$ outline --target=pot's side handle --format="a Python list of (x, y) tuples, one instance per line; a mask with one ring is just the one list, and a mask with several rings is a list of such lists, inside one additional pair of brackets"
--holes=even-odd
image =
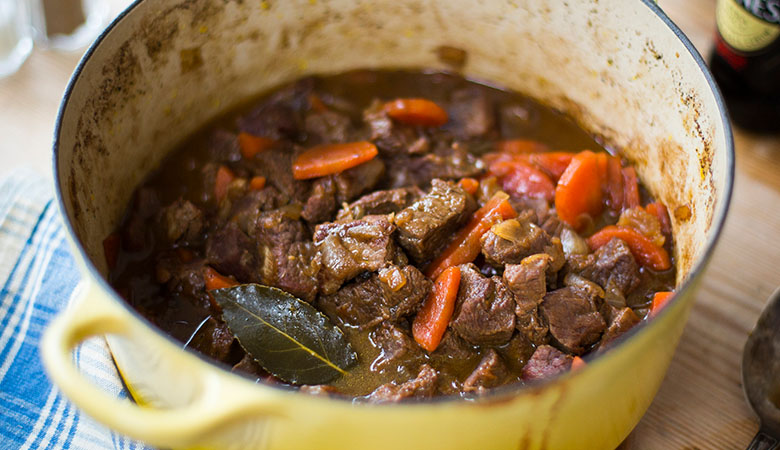
[(100, 289), (90, 283), (85, 295), (73, 303), (69, 309), (55, 318), (45, 332), (42, 341), (42, 358), (49, 376), (65, 395), (84, 411), (98, 421), (123, 434), (158, 447), (189, 448), (212, 440), (219, 431), (229, 425), (236, 425), (242, 417), (262, 415), (280, 417), (284, 408), (281, 399), (271, 394), (259, 405), (255, 394), (251, 403), (233, 383), (225, 383), (225, 379), (208, 371), (195, 371), (193, 377), (199, 377), (199, 393), (191, 403), (173, 408), (158, 408), (151, 406), (140, 406), (128, 400), (119, 399), (101, 390), (84, 377), (73, 362), (72, 351), (79, 343), (93, 336), (116, 334), (127, 338), (134, 335), (134, 327), (142, 327), (122, 306), (106, 299)]

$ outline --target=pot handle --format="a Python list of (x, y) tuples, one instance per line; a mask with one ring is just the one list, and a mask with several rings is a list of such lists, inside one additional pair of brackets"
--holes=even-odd
[[(120, 335), (129, 339), (149, 330), (137, 330), (144, 327), (123, 307), (105, 298), (106, 293), (91, 282), (86, 282), (85, 295), (75, 301), (68, 309), (53, 320), (42, 338), (42, 359), (49, 376), (65, 395), (90, 416), (118, 432), (158, 447), (188, 448), (211, 440), (212, 434), (247, 417), (261, 414), (271, 417), (282, 417), (284, 408), (281, 396), (270, 392), (264, 400), (254, 392), (249, 396), (239, 383), (246, 383), (242, 380), (234, 380), (213, 370), (190, 370), (198, 386), (197, 393), (189, 404), (168, 408), (135, 404), (129, 400), (121, 400), (101, 390), (84, 377), (73, 362), (72, 351), (78, 344), (90, 337), (108, 334)], [(161, 351), (186, 364), (185, 358), (198, 359), (193, 355), (182, 354), (181, 349), (161, 339)]]

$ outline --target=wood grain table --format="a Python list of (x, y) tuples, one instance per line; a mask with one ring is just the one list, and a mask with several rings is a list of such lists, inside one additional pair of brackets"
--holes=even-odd
[[(726, 227), (697, 296), (691, 316), (665, 380), (655, 400), (645, 416), (621, 447), (625, 449), (735, 449), (746, 447), (757, 429), (758, 423), (744, 400), (740, 378), (741, 349), (767, 298), (780, 283), (780, 141), (780, 137), (759, 137), (735, 130), (737, 156), (735, 190)], [(26, 164), (50, 177), (50, 149), (53, 126), (60, 98), (70, 74), (81, 55), (36, 50), (17, 74), (0, 82), (0, 175)], [(659, 0), (659, 4), (683, 30), (703, 55), (709, 53), (714, 27), (714, 0)], [(114, 10), (118, 12), (127, 0), (111, 0)]]

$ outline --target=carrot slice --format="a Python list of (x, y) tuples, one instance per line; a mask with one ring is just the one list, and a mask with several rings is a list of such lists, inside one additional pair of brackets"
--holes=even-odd
[(661, 225), (662, 232), (666, 235), (670, 237), (672, 231), (670, 219), (667, 209), (665, 205), (661, 203), (656, 201), (648, 204), (645, 208), (647, 212), (657, 217)]
[(467, 177), (461, 179), (458, 183), (458, 185), (471, 195), (475, 195), (479, 187), (479, 181), (473, 178)]
[(225, 166), (220, 166), (217, 171), (215, 181), (214, 194), (217, 202), (221, 202), (223, 198), (227, 195), (229, 184), (236, 178), (232, 171)]
[[(519, 197), (523, 197), (543, 199), (550, 201), (555, 197), (555, 186), (547, 175), (530, 164), (518, 159), (511, 162), (502, 162), (495, 165), (500, 172), (507, 172), (501, 182), (504, 191)], [(511, 166), (506, 170), (502, 167), (505, 165)]]
[(671, 266), (669, 256), (665, 249), (654, 244), (651, 240), (632, 228), (611, 225), (603, 228), (588, 238), (587, 242), (591, 249), (595, 250), (606, 244), (613, 238), (618, 238), (622, 240), (627, 244), (636, 260), (642, 265), (657, 271), (668, 270)]
[(338, 173), (373, 159), (378, 153), (376, 146), (366, 141), (347, 143), (323, 145), (310, 148), (298, 156), (293, 165), (293, 174), (295, 179), (300, 180), (320, 177)]
[(618, 157), (611, 156), (608, 158), (607, 169), (607, 177), (605, 186), (607, 205), (611, 210), (617, 212), (621, 211), (623, 207), (624, 185), (622, 169), (621, 163)]
[(238, 140), (242, 156), (246, 159), (251, 159), (257, 154), (270, 148), (277, 142), (274, 140), (269, 138), (257, 136), (244, 132), (238, 134)]
[(579, 370), (585, 367), (586, 365), (585, 361), (580, 357), (578, 356), (574, 356), (572, 362), (571, 367), (571, 371)]
[(510, 219), (518, 215), (508, 201), (508, 195), (504, 192), (499, 191), (482, 207), (476, 211), (467, 225), (459, 231), (445, 250), (435, 259), (431, 262), (426, 271), (428, 277), (435, 279), (447, 268), (470, 262), (474, 260), (480, 252), (481, 248), (480, 239), (493, 225), (503, 220)]
[(548, 174), (553, 181), (557, 183), (563, 173), (571, 162), (575, 154), (570, 152), (545, 152), (543, 153), (533, 153), (528, 155), (529, 162)]
[(637, 175), (633, 167), (626, 167), (622, 169), (624, 185), (623, 209), (629, 209), (641, 206), (638, 185)]
[(250, 181), (249, 185), (251, 190), (261, 190), (265, 187), (266, 183), (266, 178), (262, 176), (254, 176)]
[(400, 98), (385, 103), (383, 107), (384, 111), (393, 119), (399, 122), (411, 125), (417, 125), (431, 127), (436, 127), (444, 125), (448, 120), (447, 112), (437, 104), (429, 100), (420, 98)]
[(461, 276), (459, 267), (454, 266), (446, 269), (437, 277), (432, 290), (412, 324), (412, 333), (415, 340), (421, 347), (430, 352), (434, 351), (439, 344), (446, 330), (451, 317), (453, 313)]
[(104, 239), (102, 244), (103, 246), (105, 259), (109, 270), (113, 270), (116, 266), (118, 261), (119, 250), (121, 241), (121, 235), (117, 232), (113, 232)]
[(649, 317), (653, 317), (667, 304), (670, 299), (674, 294), (674, 292), (665, 291), (661, 291), (654, 294), (649, 314)]
[(236, 286), (240, 284), (232, 278), (221, 274), (209, 266), (205, 266), (203, 270), (203, 275), (206, 288), (207, 291)]
[(595, 153), (586, 150), (575, 155), (571, 162), (561, 176), (555, 191), (555, 205), (559, 218), (573, 227), (580, 231), (587, 221), (582, 220), (583, 214), (594, 218), (600, 214), (603, 209), (602, 177), (602, 170), (599, 157)]
[(537, 141), (522, 139), (511, 139), (509, 140), (502, 140), (497, 142), (495, 147), (498, 152), (515, 155), (546, 152), (547, 146)]

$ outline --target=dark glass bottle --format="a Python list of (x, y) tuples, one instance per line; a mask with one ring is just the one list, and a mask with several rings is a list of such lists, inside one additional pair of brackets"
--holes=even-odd
[(780, 132), (780, 0), (718, 0), (716, 10), (717, 32), (715, 45), (710, 56), (710, 68), (724, 96), (733, 122), (746, 130), (763, 133)]

